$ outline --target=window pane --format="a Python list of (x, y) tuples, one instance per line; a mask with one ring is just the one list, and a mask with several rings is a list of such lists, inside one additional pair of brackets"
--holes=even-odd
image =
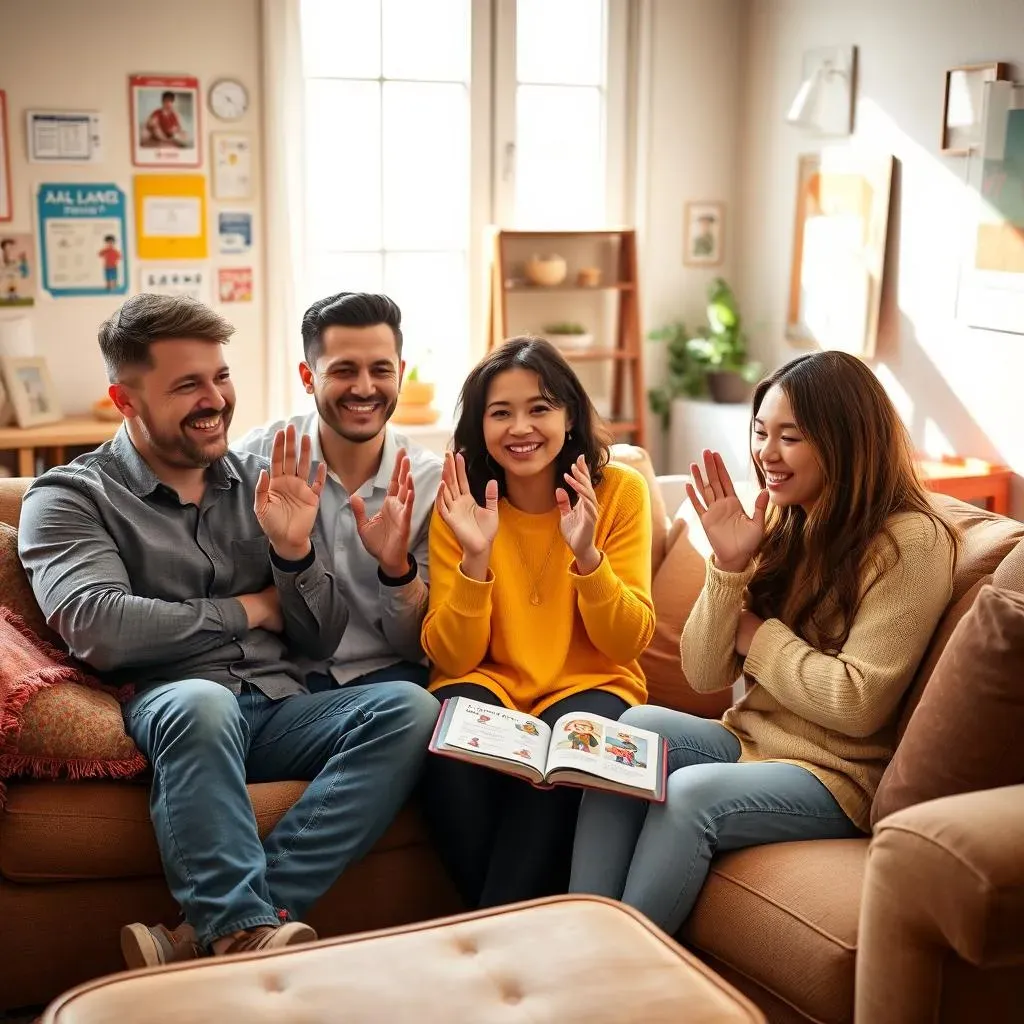
[(605, 0), (518, 0), (516, 7), (516, 60), (518, 81), (532, 83), (599, 85), (603, 84), (605, 7)]
[(386, 78), (437, 80), (456, 82), (468, 82), (470, 74), (471, 20), (469, 0), (383, 0), (383, 73)]
[(380, 92), (379, 83), (335, 80), (312, 80), (307, 83), (307, 143), (306, 147), (307, 229), (310, 247), (315, 251), (328, 250), (380, 249), (381, 245)]
[(381, 0), (302, 0), (300, 17), (301, 21), (304, 70), (305, 77), (331, 77), (376, 78), (380, 76), (381, 62)]
[(521, 86), (517, 89), (516, 226), (527, 229), (567, 228), (572, 229), (590, 228), (604, 224), (605, 219), (602, 97), (599, 89), (591, 88), (548, 86)]
[(384, 247), (391, 249), (462, 249), (467, 245), (469, 202), (469, 112), (467, 88), (462, 85), (396, 83), (384, 83)]
[(304, 308), (316, 300), (344, 291), (363, 291), (379, 293), (383, 290), (382, 258), (379, 253), (318, 253), (310, 255), (306, 276), (307, 291), (303, 298)]
[(450, 412), (462, 381), (469, 351), (467, 323), (468, 298), (466, 258), (463, 252), (448, 253), (387, 253), (385, 268), (385, 291), (400, 306), (402, 313), (405, 358), (409, 369), (420, 364), (422, 375), (436, 383), (438, 391), (438, 406), (444, 414)]

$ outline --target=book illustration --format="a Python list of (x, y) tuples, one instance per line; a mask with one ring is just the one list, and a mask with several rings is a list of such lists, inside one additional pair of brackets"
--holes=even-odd
[(516, 723), (514, 727), (518, 730), (533, 736), (538, 736), (539, 732), (535, 723), (529, 721), (522, 723)]
[(633, 768), (647, 768), (647, 744), (645, 739), (641, 737), (635, 737), (628, 731), (622, 730), (612, 734), (607, 734), (605, 748), (606, 756), (610, 756), (618, 763)]
[(467, 745), (475, 748), (479, 748), (479, 737), (472, 737), (467, 741)]
[(531, 759), (531, 755), (529, 751), (525, 748), (518, 751), (515, 751), (514, 754), (528, 760)]
[(558, 748), (575, 750), (592, 753), (592, 749), (599, 746), (600, 727), (588, 719), (574, 719), (564, 724), (564, 731), (568, 734), (567, 738), (558, 744)]
[(490, 716), (486, 714), (481, 714), (477, 720), (479, 724), (485, 724), (490, 721)]

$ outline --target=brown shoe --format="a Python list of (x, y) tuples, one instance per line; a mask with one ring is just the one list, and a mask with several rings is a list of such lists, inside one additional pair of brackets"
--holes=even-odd
[(161, 924), (150, 927), (140, 923), (134, 923), (122, 927), (120, 940), (122, 953), (127, 966), (131, 969), (150, 967), (196, 959), (208, 955), (199, 943), (194, 929), (186, 923), (171, 931)]
[(291, 922), (278, 926), (260, 926), (247, 930), (235, 938), (217, 955), (228, 955), (246, 952), (277, 949), (317, 941), (317, 934), (311, 927), (300, 922)]

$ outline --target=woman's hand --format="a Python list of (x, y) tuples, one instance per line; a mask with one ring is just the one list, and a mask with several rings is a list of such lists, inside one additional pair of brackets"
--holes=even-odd
[(741, 657), (746, 657), (757, 631), (763, 624), (763, 620), (745, 608), (741, 613), (737, 627), (735, 642), (735, 650)]
[(477, 579), (485, 579), (491, 548), (498, 529), (498, 483), (493, 479), (487, 482), (485, 496), (485, 506), (481, 507), (471, 493), (463, 455), (446, 452), (441, 482), (435, 501), (435, 508), (443, 520), (450, 528), (463, 549), (463, 571)]
[(582, 454), (571, 467), (571, 472), (564, 474), (565, 480), (579, 496), (574, 508), (570, 503), (567, 491), (563, 487), (556, 488), (555, 497), (561, 515), (560, 526), (563, 538), (574, 554), (577, 568), (581, 575), (587, 575), (595, 570), (600, 562), (600, 554), (593, 543), (598, 509), (597, 500), (585, 458)]
[(736, 494), (720, 453), (704, 450), (703, 457), (706, 480), (697, 464), (691, 464), (690, 471), (693, 482), (686, 485), (687, 494), (696, 511), (712, 549), (717, 566), (727, 572), (742, 572), (758, 550), (764, 535), (766, 510), (769, 498), (768, 490), (762, 490), (756, 499), (753, 518), (748, 517)]

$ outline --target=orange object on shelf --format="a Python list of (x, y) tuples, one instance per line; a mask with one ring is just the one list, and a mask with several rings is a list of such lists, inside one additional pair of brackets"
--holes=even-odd
[(925, 484), (930, 490), (964, 501), (983, 501), (987, 510), (1009, 516), (1010, 500), (1010, 489), (1013, 472), (1009, 467), (973, 457), (945, 456), (935, 459), (919, 456), (917, 464)]

